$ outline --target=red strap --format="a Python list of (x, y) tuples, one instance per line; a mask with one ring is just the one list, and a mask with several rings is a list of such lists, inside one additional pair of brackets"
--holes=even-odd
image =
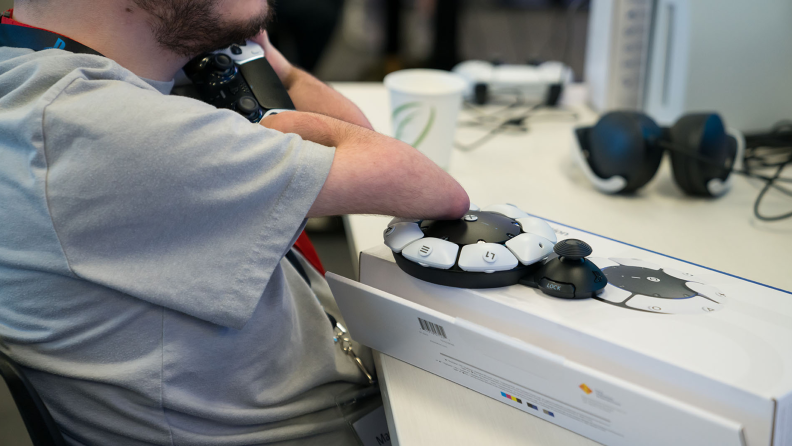
[(13, 8), (10, 9), (6, 11), (8, 13), (9, 17), (5, 17), (5, 16), (0, 17), (0, 24), (14, 25), (19, 26), (37, 29), (43, 29), (24, 24), (15, 20), (12, 18), (13, 14)]
[(10, 18), (13, 17), (13, 8), (6, 11), (10, 17), (1, 16), (0, 17), (0, 24), (8, 25), (12, 25), (30, 28), (51, 32), (60, 36), (68, 38), (62, 34), (51, 31), (46, 29), (28, 25)]
[(314, 247), (304, 230), (294, 244), (294, 248), (302, 254), (305, 259), (324, 276), (326, 272), (322, 265), (318, 255)]

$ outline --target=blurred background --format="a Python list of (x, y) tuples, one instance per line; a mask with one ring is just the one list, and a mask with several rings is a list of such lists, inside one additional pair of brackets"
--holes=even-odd
[(275, 43), (288, 58), (325, 81), (381, 81), (385, 74), (403, 68), (431, 68), (450, 69), (459, 61), (475, 59), (499, 63), (521, 64), (557, 60), (568, 64), (579, 79), (583, 69), (588, 17), (588, 0), (281, 0), (277, 2), (275, 21), (270, 31)]

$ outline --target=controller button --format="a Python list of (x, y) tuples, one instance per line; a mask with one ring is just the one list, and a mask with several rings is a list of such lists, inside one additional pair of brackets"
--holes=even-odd
[(440, 269), (448, 269), (452, 267), (456, 261), (459, 246), (454, 243), (437, 238), (431, 237), (427, 237), (415, 241), (406, 246), (402, 251), (402, 255), (406, 258), (423, 266), (432, 267)]
[(531, 265), (547, 257), (553, 250), (553, 243), (545, 238), (535, 234), (525, 233), (506, 241), (505, 245), (517, 258), (523, 265)]
[(534, 217), (517, 218), (516, 220), (520, 226), (523, 232), (536, 234), (554, 243), (557, 243), (557, 237), (554, 231), (544, 220)]
[(513, 219), (528, 217), (529, 215), (515, 206), (510, 204), (498, 204), (494, 205), (491, 205), (483, 209), (483, 211), (497, 213)]
[(234, 63), (232, 59), (228, 56), (224, 54), (216, 54), (212, 59), (212, 64), (215, 69), (220, 72), (224, 73), (229, 71), (234, 68)]
[(394, 252), (399, 253), (409, 244), (424, 237), (424, 234), (417, 223), (409, 222), (394, 223), (389, 229), (393, 231), (386, 231), (384, 238), (385, 244)]
[(478, 220), (478, 218), (476, 215), (472, 214), (468, 214), (463, 217), (464, 221), (470, 222), (474, 222)]
[(238, 55), (243, 53), (242, 49), (237, 44), (234, 44), (230, 46), (230, 50), (234, 55)]
[(405, 222), (412, 223), (417, 223), (421, 221), (420, 219), (406, 218), (399, 217), (395, 217), (388, 223), (388, 227), (391, 227), (397, 223), (401, 223)]
[(259, 111), (259, 105), (256, 100), (251, 97), (247, 96), (243, 96), (236, 101), (235, 109), (241, 113), (245, 115), (251, 115)]
[(550, 280), (544, 278), (539, 282), (539, 286), (542, 291), (547, 294), (558, 297), (575, 298), (575, 288), (572, 284), (561, 283)]
[(554, 246), (555, 253), (562, 257), (572, 260), (579, 260), (591, 254), (593, 250), (588, 244), (580, 240), (574, 239), (566, 239), (559, 242)]
[(467, 245), (462, 248), (459, 259), (458, 264), (460, 268), (466, 271), (481, 272), (491, 273), (497, 271), (503, 271), (510, 270), (518, 265), (518, 260), (510, 251), (501, 244), (493, 243), (476, 243), (478, 244)]

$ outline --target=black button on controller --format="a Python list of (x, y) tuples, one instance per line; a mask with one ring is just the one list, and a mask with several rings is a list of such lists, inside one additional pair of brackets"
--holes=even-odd
[(252, 115), (258, 112), (259, 108), (259, 105), (256, 100), (248, 96), (244, 96), (237, 100), (235, 106), (236, 110), (245, 115), (248, 116)]
[(224, 54), (216, 54), (212, 59), (212, 65), (214, 69), (218, 72), (222, 73), (226, 73), (232, 70), (234, 66), (233, 60), (228, 56)]
[(236, 44), (234, 44), (230, 46), (230, 49), (231, 53), (237, 55), (242, 54), (242, 49)]
[(553, 281), (543, 278), (539, 283), (539, 288), (546, 294), (558, 297), (567, 298), (575, 298), (575, 288), (572, 284), (561, 283)]

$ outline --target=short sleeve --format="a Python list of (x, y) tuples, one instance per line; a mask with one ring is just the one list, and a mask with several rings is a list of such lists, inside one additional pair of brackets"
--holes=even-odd
[(78, 79), (68, 85), (45, 109), (43, 121), (44, 146), (48, 168), (46, 190), (51, 217), (71, 271), (78, 277), (222, 326), (241, 328), (251, 316), (276, 266), (291, 245), (328, 174), (335, 150), (251, 123), (232, 111), (218, 109), (191, 99), (164, 95), (120, 81)]

